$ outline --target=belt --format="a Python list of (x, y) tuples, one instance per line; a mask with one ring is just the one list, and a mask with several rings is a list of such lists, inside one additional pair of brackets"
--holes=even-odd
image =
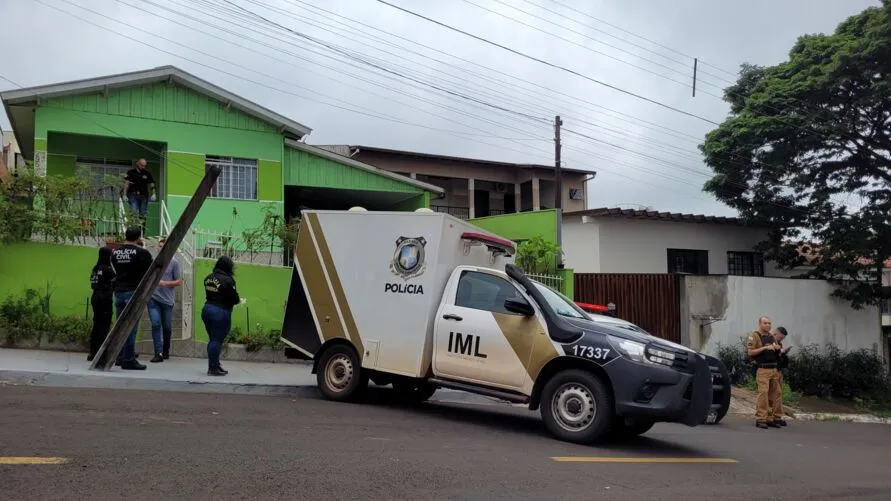
[(777, 364), (775, 363), (769, 363), (765, 364), (757, 364), (757, 368), (762, 369), (760, 368), (769, 369), (777, 368)]

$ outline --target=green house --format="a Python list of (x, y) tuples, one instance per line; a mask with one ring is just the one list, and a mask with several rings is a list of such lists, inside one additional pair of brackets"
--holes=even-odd
[[(430, 195), (442, 193), (442, 188), (370, 166), (304, 143), (310, 128), (225, 90), (171, 65), (148, 70), (9, 91), (0, 94), (24, 158), (33, 159), (36, 172), (43, 175), (86, 175), (100, 184), (111, 176), (124, 174), (139, 158), (144, 158), (157, 183), (158, 200), (149, 204), (146, 234), (158, 235), (164, 209), (175, 223), (193, 194), (208, 165), (220, 165), (222, 173), (193, 226), (203, 230), (235, 233), (260, 225), (269, 206), (285, 220), (299, 213), (299, 208), (344, 209), (360, 204), (370, 210), (411, 210), (429, 206)], [(105, 190), (111, 212), (120, 205), (118, 190)]]

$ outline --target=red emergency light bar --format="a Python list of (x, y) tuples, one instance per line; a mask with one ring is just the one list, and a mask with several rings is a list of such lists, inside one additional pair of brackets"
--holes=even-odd
[(577, 305), (583, 309), (591, 311), (607, 312), (610, 309), (606, 306), (586, 303), (576, 302)]
[(466, 232), (461, 235), (461, 239), (468, 242), (484, 244), (491, 249), (493, 248), (509, 256), (514, 254), (515, 246), (512, 241), (496, 237), (481, 233), (471, 232)]

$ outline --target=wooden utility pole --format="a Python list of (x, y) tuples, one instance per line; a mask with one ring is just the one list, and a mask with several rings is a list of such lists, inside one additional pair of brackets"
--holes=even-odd
[(96, 355), (90, 367), (92, 369), (108, 370), (112, 368), (131, 331), (137, 323), (148, 301), (155, 290), (167, 266), (173, 257), (221, 172), (220, 166), (212, 166), (207, 171), (187, 206), (168, 236), (163, 247), (138, 285), (131, 299), (121, 313)]
[(554, 139), (555, 143), (555, 209), (562, 209), (562, 200), (563, 188), (562, 177), (561, 154), (561, 131), (562, 121), (559, 115), (555, 117), (555, 123), (554, 127), (555, 135)]

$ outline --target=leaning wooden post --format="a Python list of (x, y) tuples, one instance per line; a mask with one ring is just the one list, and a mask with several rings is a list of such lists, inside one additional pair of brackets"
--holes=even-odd
[(173, 257), (221, 172), (220, 166), (210, 166), (184, 211), (168, 236), (163, 247), (154, 260), (150, 268), (140, 282), (131, 299), (122, 312), (95, 356), (90, 369), (110, 370), (114, 365), (117, 357), (151, 296), (159, 283), (165, 269)]

